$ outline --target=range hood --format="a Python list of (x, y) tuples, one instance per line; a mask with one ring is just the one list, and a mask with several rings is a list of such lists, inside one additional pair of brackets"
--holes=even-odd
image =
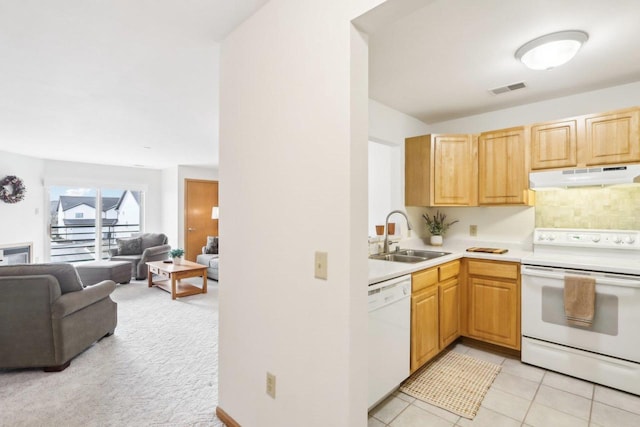
[(632, 164), (634, 165), (613, 166), (582, 168), (534, 172), (529, 173), (529, 188), (535, 190), (540, 190), (556, 188), (564, 188), (577, 187), (614, 185), (640, 183), (640, 164)]

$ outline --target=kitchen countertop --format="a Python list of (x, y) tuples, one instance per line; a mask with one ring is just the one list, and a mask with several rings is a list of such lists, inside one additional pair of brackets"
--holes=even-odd
[[(416, 263), (406, 263), (369, 259), (369, 285), (443, 264), (463, 257), (514, 262), (520, 262), (523, 258), (532, 255), (531, 245), (517, 243), (466, 241), (445, 241), (444, 246), (430, 246), (425, 244), (422, 239), (417, 238), (400, 241), (400, 249), (415, 249), (444, 252), (448, 252), (451, 254), (434, 259)], [(509, 249), (506, 254), (495, 254), (475, 252), (466, 252), (466, 249), (472, 247), (488, 247)]]

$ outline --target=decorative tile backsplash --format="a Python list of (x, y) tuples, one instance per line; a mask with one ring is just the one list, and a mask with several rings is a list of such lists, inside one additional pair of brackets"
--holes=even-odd
[(535, 215), (535, 227), (573, 228), (600, 229), (629, 229), (640, 230), (640, 185), (631, 187), (613, 187), (572, 189), (536, 192)]

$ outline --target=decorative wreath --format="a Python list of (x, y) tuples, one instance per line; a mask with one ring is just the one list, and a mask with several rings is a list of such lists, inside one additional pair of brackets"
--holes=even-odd
[(0, 200), (6, 203), (16, 203), (23, 200), (25, 196), (26, 188), (22, 180), (15, 176), (7, 176), (0, 181)]

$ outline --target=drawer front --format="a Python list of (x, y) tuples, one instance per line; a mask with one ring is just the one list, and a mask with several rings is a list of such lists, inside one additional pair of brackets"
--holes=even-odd
[(168, 279), (170, 278), (170, 274), (156, 266), (150, 265), (149, 266), (149, 272), (156, 275), (162, 277), (160, 278)]
[(518, 276), (518, 264), (514, 263), (496, 262), (484, 261), (468, 260), (468, 271), (469, 275), (484, 276), (517, 280)]
[(436, 285), (438, 282), (438, 268), (433, 268), (431, 269), (423, 270), (412, 274), (412, 293), (414, 294), (417, 292), (430, 286)]
[(438, 267), (439, 271), (439, 281), (441, 282), (459, 275), (460, 267), (460, 261), (454, 261), (449, 263), (448, 263)]

